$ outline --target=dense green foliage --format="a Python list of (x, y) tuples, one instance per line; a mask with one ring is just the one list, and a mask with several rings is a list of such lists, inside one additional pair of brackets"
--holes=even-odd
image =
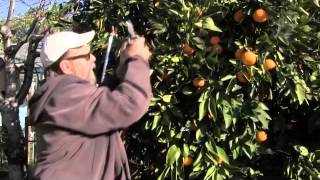
[[(73, 9), (68, 11), (73, 15), (73, 24), (78, 30), (95, 29), (97, 33), (93, 46), (98, 58), (98, 63), (102, 63), (108, 36), (112, 25), (118, 28), (118, 37), (113, 49), (117, 49), (119, 42), (127, 36), (125, 21), (131, 18), (138, 33), (147, 37), (154, 54), (151, 63), (153, 71), (151, 75), (154, 94), (148, 113), (141, 121), (125, 133), (127, 151), (131, 163), (133, 178), (138, 179), (169, 179), (253, 179), (259, 177), (297, 179), (316, 179), (320, 177), (320, 158), (319, 137), (320, 121), (319, 117), (320, 65), (320, 7), (318, 0), (294, 0), (278, 1), (238, 0), (222, 1), (182, 0), (172, 1), (168, 0), (112, 1), (92, 0), (73, 4)], [(251, 50), (258, 61), (253, 65), (246, 65), (234, 56), (237, 49)], [(267, 22), (260, 23), (254, 20), (253, 15), (257, 8), (262, 8), (267, 14)], [(265, 58), (273, 59), (277, 67), (269, 71), (264, 68)], [(256, 140), (256, 132), (267, 132), (267, 141)], [(204, 87), (195, 87), (193, 81), (196, 77), (204, 80)], [(234, 15), (240, 8), (243, 13), (242, 21), (235, 22)], [(194, 160), (190, 166), (184, 166), (182, 160), (189, 156)], [(217, 36), (221, 39), (215, 46), (210, 43), (211, 36)], [(238, 72), (243, 72), (247, 74), (240, 82)], [(193, 50), (186, 51), (187, 43)]]

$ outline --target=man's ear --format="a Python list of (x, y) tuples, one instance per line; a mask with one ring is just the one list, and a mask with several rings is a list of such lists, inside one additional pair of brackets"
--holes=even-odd
[(59, 67), (60, 69), (63, 73), (64, 74), (71, 74), (73, 73), (72, 69), (72, 65), (70, 64), (71, 63), (65, 60), (63, 60), (59, 63)]

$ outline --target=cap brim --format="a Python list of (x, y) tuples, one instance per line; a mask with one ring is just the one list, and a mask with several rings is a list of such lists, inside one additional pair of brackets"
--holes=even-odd
[(91, 30), (93, 31), (91, 31), (84, 33), (78, 35), (78, 37), (77, 41), (73, 41), (76, 43), (72, 45), (73, 46), (69, 48), (76, 48), (84, 45), (90, 43), (93, 39), (95, 35), (95, 31)]

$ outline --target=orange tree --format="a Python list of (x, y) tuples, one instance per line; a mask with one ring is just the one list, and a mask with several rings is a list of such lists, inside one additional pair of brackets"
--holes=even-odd
[(133, 179), (264, 179), (282, 178), (293, 179), (316, 179), (320, 177), (319, 160), (319, 113), (320, 37), (320, 8), (318, 0), (267, 1), (253, 0), (236, 1), (168, 0), (108, 1), (97, 0), (93, 1), (81, 1), (75, 5), (74, 24), (78, 27), (82, 24), (97, 31), (97, 35), (93, 45), (98, 58), (97, 62), (102, 63), (110, 25), (118, 27), (118, 41), (128, 36), (125, 25), (127, 18), (132, 20), (138, 33), (147, 37), (154, 54), (151, 63), (152, 70), (151, 74), (154, 96), (147, 113), (140, 122), (129, 129), (125, 134), (127, 152), (131, 163)]

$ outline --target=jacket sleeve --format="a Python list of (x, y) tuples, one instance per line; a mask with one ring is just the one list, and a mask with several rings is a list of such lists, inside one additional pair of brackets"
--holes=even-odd
[[(126, 128), (140, 119), (144, 115), (148, 108), (150, 99), (152, 96), (152, 92), (149, 73), (150, 69), (149, 64), (140, 57), (136, 56), (128, 60), (126, 64), (126, 69), (122, 77), (120, 77), (121, 81), (119, 85), (113, 90), (103, 86), (98, 88), (87, 84), (81, 84), (76, 87), (72, 87), (72, 89), (83, 89), (82, 93), (75, 93), (71, 94), (71, 97), (66, 97), (65, 102), (66, 100), (63, 110), (49, 112), (51, 109), (47, 109), (48, 113), (55, 125), (59, 126), (89, 135), (95, 135)], [(76, 102), (75, 103), (67, 105), (72, 102)]]

